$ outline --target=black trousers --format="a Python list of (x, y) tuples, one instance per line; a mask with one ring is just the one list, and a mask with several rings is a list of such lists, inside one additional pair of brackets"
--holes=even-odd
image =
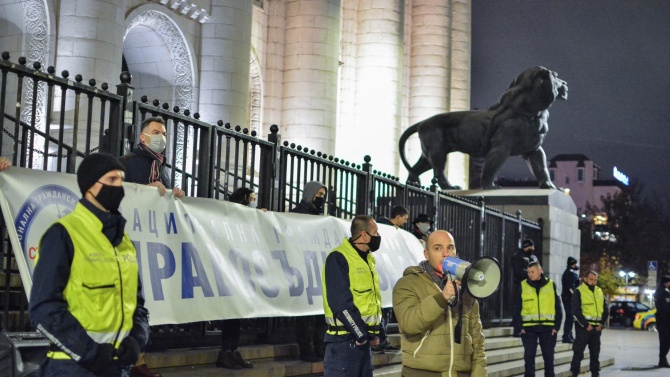
[(584, 359), (584, 351), (588, 344), (590, 355), (590, 362), (589, 366), (592, 376), (596, 376), (599, 375), (600, 365), (599, 360), (601, 331), (596, 331), (594, 326), (592, 331), (588, 331), (580, 326), (575, 326), (576, 336), (573, 346), (573, 357), (570, 370), (575, 374), (579, 374), (581, 361)]
[(535, 361), (538, 339), (544, 362), (544, 377), (554, 377), (554, 353), (557, 336), (552, 334), (552, 328), (548, 326), (534, 326), (522, 328), (525, 332), (521, 337), (524, 348), (524, 356), (525, 368), (524, 377), (535, 377)]
[[(522, 328), (521, 319), (517, 320), (516, 316), (512, 316), (513, 336), (518, 336)], [(519, 284), (513, 283), (513, 298), (515, 298), (521, 294), (521, 287), (519, 282)]]
[(308, 355), (314, 353), (323, 353), (325, 349), (324, 338), (327, 328), (325, 317), (322, 313), (321, 315), (317, 315), (296, 317), (295, 328), (296, 342), (298, 343), (301, 356), (302, 355)]
[(326, 348), (324, 360), (324, 377), (373, 377), (372, 355), (369, 343), (361, 346), (356, 346), (353, 340), (341, 342), (330, 342), (326, 344)]
[(240, 336), (240, 329), (241, 319), (230, 319), (228, 320), (222, 320), (222, 330), (221, 335), (222, 345), (221, 349), (224, 351), (234, 351), (238, 349), (238, 345)]
[(659, 336), (660, 347), (659, 352), (659, 359), (662, 360), (667, 357), (670, 350), (670, 328), (657, 327)]
[(574, 324), (574, 318), (572, 314), (572, 297), (567, 297), (561, 296), (562, 303), (563, 303), (565, 319), (563, 337), (563, 341), (575, 339), (572, 336), (572, 332)]

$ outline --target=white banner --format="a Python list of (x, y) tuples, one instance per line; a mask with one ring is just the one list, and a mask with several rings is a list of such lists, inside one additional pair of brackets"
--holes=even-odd
[[(124, 182), (125, 196), (120, 210), (127, 220), (125, 229), (136, 246), (146, 304), (151, 314), (151, 324), (156, 325), (236, 318), (295, 316), (323, 313), (321, 272), (327, 253), (349, 236), (350, 222), (332, 217), (266, 212), (214, 199), (186, 198), (176, 201), (170, 193), (161, 198), (155, 188)], [(26, 292), (30, 291), (35, 258), (41, 236), (56, 219), (72, 211), (80, 197), (75, 175), (12, 167), (0, 174), (0, 204)], [(406, 267), (417, 264), (424, 258), (421, 244), (411, 233), (384, 225), (378, 225), (382, 240), (380, 250), (374, 253), (380, 277), (383, 307), (390, 307), (392, 288)]]

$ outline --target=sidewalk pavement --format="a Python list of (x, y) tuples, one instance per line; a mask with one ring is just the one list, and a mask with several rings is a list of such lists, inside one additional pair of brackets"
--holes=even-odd
[(600, 355), (612, 356), (616, 359), (614, 365), (602, 369), (600, 375), (601, 377), (647, 376), (670, 376), (670, 368), (655, 368), (658, 363), (659, 345), (658, 332), (650, 332), (632, 328), (626, 328), (617, 326), (613, 326), (604, 330), (601, 340), (601, 351)]

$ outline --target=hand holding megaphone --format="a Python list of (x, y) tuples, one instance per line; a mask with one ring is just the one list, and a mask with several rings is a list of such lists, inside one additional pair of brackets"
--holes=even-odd
[(483, 257), (475, 260), (472, 264), (454, 257), (447, 257), (443, 260), (442, 267), (442, 271), (455, 276), (462, 281), (465, 289), (474, 297), (478, 299), (482, 299), (490, 296), (496, 291), (500, 283), (501, 277), (501, 270), (498, 261), (492, 257)]

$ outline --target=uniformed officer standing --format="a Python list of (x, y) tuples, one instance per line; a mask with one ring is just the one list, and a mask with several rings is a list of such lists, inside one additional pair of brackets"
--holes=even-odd
[(609, 310), (604, 300), (604, 295), (601, 289), (596, 286), (598, 278), (598, 274), (594, 271), (589, 271), (584, 279), (584, 283), (580, 285), (573, 296), (572, 311), (576, 324), (575, 328), (576, 334), (575, 340), (573, 344), (573, 357), (570, 369), (573, 377), (579, 376), (580, 370), (580, 364), (584, 357), (584, 350), (588, 344), (590, 355), (590, 367), (591, 375), (595, 377), (599, 375), (600, 365), (599, 361), (600, 345), (600, 340), (603, 326), (607, 321), (609, 314)]
[(560, 328), (562, 319), (562, 310), (555, 283), (550, 279), (544, 277), (542, 268), (538, 262), (534, 261), (528, 265), (528, 278), (521, 282), (520, 295), (515, 296), (515, 309), (514, 314), (522, 325), (521, 336), (524, 348), (525, 377), (535, 377), (535, 359), (538, 342), (539, 342), (544, 362), (544, 376), (549, 377), (554, 377), (554, 351), (558, 332)]

